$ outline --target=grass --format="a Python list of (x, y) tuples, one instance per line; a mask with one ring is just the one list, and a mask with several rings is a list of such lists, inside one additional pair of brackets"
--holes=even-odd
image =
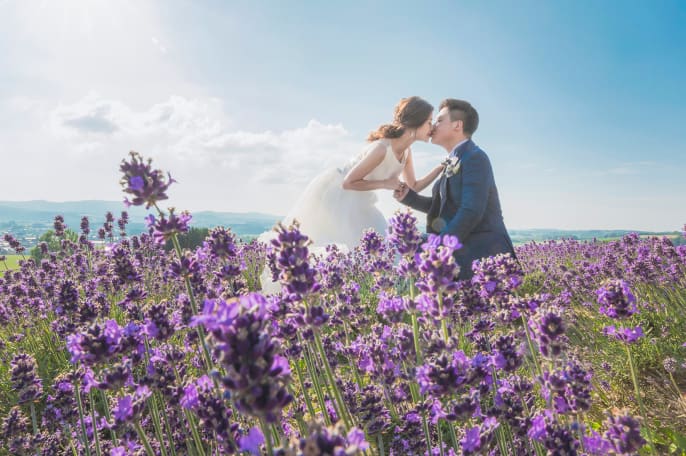
[[(631, 351), (638, 374), (641, 396), (646, 407), (648, 424), (654, 431), (653, 439), (666, 454), (686, 454), (686, 393), (686, 368), (678, 367), (673, 375), (667, 372), (663, 364), (665, 359), (672, 358), (680, 365), (684, 362), (686, 350), (682, 345), (686, 340), (686, 289), (680, 288), (667, 289), (653, 284), (643, 284), (634, 288), (638, 302), (648, 304), (629, 320), (621, 322), (613, 321), (581, 302), (572, 302), (567, 330), (572, 354), (577, 356), (592, 368), (594, 389), (591, 409), (587, 415), (592, 426), (601, 424), (607, 412), (613, 409), (629, 409), (636, 417), (639, 412), (633, 388), (625, 345), (603, 334), (603, 328), (609, 325), (641, 326), (646, 336), (630, 346)], [(529, 292), (537, 291), (538, 274), (531, 274), (525, 281), (523, 289)]]
[(10, 270), (18, 269), (19, 267), (18, 262), (23, 258), (22, 255), (5, 255), (6, 257), (5, 261), (0, 263), (0, 277), (4, 276), (5, 271)]

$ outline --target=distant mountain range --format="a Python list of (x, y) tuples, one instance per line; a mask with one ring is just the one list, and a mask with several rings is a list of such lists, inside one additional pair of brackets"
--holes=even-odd
[[(105, 220), (105, 215), (109, 210), (117, 220), (124, 209), (128, 212), (130, 221), (126, 231), (130, 234), (136, 234), (146, 231), (144, 219), (148, 212), (142, 207), (131, 207), (127, 209), (121, 201), (106, 201), (96, 200), (61, 202), (39, 201), (0, 201), (0, 234), (6, 232), (21, 232), (27, 237), (38, 236), (52, 227), (55, 215), (63, 215), (67, 226), (78, 232), (82, 216), (89, 216), (91, 231), (95, 233)], [(277, 221), (281, 220), (282, 216), (254, 212), (246, 213), (199, 211), (193, 213), (192, 226), (211, 228), (217, 226), (230, 227), (238, 236), (251, 237), (271, 229)], [(509, 231), (514, 243), (518, 244), (533, 241), (542, 241), (554, 239), (570, 238), (582, 240), (617, 238), (636, 230), (569, 230), (547, 229), (517, 229)], [(680, 239), (680, 233), (676, 231), (670, 232), (637, 232), (642, 235), (667, 235), (676, 239)]]
[[(80, 221), (83, 216), (88, 216), (90, 223), (91, 231), (96, 231), (104, 223), (106, 213), (111, 212), (117, 220), (123, 210), (128, 212), (130, 222), (127, 226), (127, 230), (131, 235), (146, 231), (144, 218), (149, 214), (143, 207), (137, 206), (126, 208), (121, 201), (104, 201), (96, 200), (61, 202), (37, 201), (12, 201), (0, 201), (0, 231), (12, 231), (12, 228), (20, 228), (32, 227), (36, 229), (51, 228), (55, 215), (62, 215), (65, 220), (65, 225), (75, 231), (79, 231)], [(236, 234), (243, 236), (255, 235), (272, 228), (275, 223), (283, 217), (253, 212), (243, 213), (204, 211), (192, 212), (192, 220), (191, 225), (197, 227), (207, 227), (224, 226), (231, 227)]]

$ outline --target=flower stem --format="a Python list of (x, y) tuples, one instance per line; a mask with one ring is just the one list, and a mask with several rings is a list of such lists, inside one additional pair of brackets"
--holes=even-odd
[(269, 456), (273, 455), (273, 447), (272, 443), (271, 434), (269, 427), (263, 418), (260, 418), (260, 425), (264, 436), (267, 453)]
[(347, 430), (350, 430), (352, 426), (350, 414), (345, 403), (342, 398), (340, 391), (336, 382), (334, 374), (327, 357), (322, 344), (318, 329), (313, 328), (315, 342), (323, 362), (326, 373), (336, 401), (338, 402), (341, 413), (341, 418), (344, 420)]
[(452, 422), (446, 420), (446, 424), (448, 425), (450, 439), (454, 450), (458, 451), (457, 435), (456, 437), (455, 427)]
[(168, 418), (166, 413), (162, 413), (162, 415), (164, 422), (166, 432), (170, 449), (171, 449), (172, 456), (176, 456), (175, 442), (174, 438)]
[(32, 401), (30, 404), (30, 409), (32, 421), (33, 433), (35, 436), (38, 432), (37, 423), (35, 408), (35, 405)]
[(97, 456), (101, 456), (101, 450), (98, 429), (96, 417), (95, 412), (95, 403), (94, 398), (93, 391), (94, 390), (90, 389), (89, 394), (91, 414), (93, 433), (95, 443), (96, 451)]
[(75, 390), (75, 394), (77, 399), (77, 403), (79, 414), (81, 431), (82, 433), (82, 442), (84, 447), (86, 451), (86, 455), (89, 456), (91, 455), (90, 450), (90, 444), (88, 440), (87, 435), (84, 418), (83, 406), (79, 387), (76, 383), (74, 386)]
[[(191, 432), (196, 449), (197, 453), (203, 456), (205, 455), (204, 448), (197, 429), (197, 425), (194, 419), (192, 414), (185, 408), (181, 406), (181, 409), (185, 417)], [(181, 379), (178, 370), (175, 365), (173, 367), (175, 376), (178, 383), (181, 383)]]
[(536, 369), (536, 374), (540, 377), (542, 377), (542, 371), (536, 355), (531, 337), (529, 333), (529, 330), (527, 322), (524, 318), (524, 314), (521, 314), (520, 318), (521, 318), (523, 326), (525, 330), (526, 337), (528, 346)]
[(135, 429), (143, 445), (146, 450), (146, 454), (149, 456), (156, 456), (150, 444), (144, 431), (141, 427), (139, 422), (136, 420), (134, 424)]
[(625, 344), (625, 347), (627, 354), (629, 362), (632, 379), (634, 386), (635, 395), (639, 406), (644, 423), (646, 431), (648, 435), (649, 442), (649, 446), (652, 454), (656, 455), (657, 454), (655, 449), (651, 430), (647, 420), (647, 416), (642, 399), (640, 393), (637, 375), (632, 356), (631, 351), (628, 344)]
[[(417, 316), (415, 312), (412, 312), (411, 317), (414, 343), (416, 358), (416, 366), (422, 365), (423, 359), (419, 342), (419, 328)], [(421, 417), (422, 415), (422, 423), (428, 452), (429, 456), (433, 454), (430, 431), (426, 417), (426, 412), (422, 406)], [(423, 394), (416, 390), (417, 386), (413, 381), (410, 386), (411, 391), (415, 404), (420, 405), (423, 399)], [(414, 302), (415, 292), (414, 284), (411, 280), (410, 285), (410, 299)]]
[(315, 420), (315, 414), (314, 409), (311, 402), (309, 393), (308, 393), (303, 380), (303, 376), (301, 368), (298, 359), (294, 360), (294, 364), (299, 383), (301, 388), (302, 394), (305, 398), (306, 406), (307, 404), (308, 412), (310, 413), (311, 419)]
[(317, 374), (314, 366), (312, 362), (308, 345), (303, 344), (301, 340), (301, 345), (303, 345), (303, 352), (308, 372), (316, 393), (319, 404), (319, 408), (322, 414), (327, 425), (331, 425), (331, 421), (328, 413), (326, 410), (326, 405)]
[(383, 437), (381, 433), (379, 432), (377, 435), (377, 443), (379, 454), (380, 456), (384, 456), (385, 454), (385, 450), (384, 446)]
[[(98, 390), (104, 407), (106, 418), (109, 422), (111, 415), (106, 394), (101, 390)], [(110, 430), (112, 435), (114, 446), (118, 446), (118, 438), (116, 430), (113, 428)]]
[(443, 340), (447, 346), (448, 345), (449, 337), (446, 319), (443, 314), (443, 297), (439, 293), (438, 297), (439, 317), (441, 321), (441, 325)]

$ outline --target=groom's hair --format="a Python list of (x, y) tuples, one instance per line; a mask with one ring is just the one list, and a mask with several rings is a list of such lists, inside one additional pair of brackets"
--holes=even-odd
[(469, 102), (462, 100), (449, 98), (442, 101), (440, 105), (439, 110), (447, 107), (450, 113), (451, 121), (462, 120), (463, 122), (463, 130), (466, 135), (470, 137), (478, 129), (479, 119), (478, 113), (474, 107)]

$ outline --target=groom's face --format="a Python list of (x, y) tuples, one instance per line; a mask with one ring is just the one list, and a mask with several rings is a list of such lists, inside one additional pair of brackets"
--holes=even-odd
[(449, 109), (444, 106), (439, 112), (433, 127), (432, 134), (432, 143), (443, 146), (454, 141), (453, 140), (457, 133), (458, 123), (462, 121), (452, 121), (450, 115)]

